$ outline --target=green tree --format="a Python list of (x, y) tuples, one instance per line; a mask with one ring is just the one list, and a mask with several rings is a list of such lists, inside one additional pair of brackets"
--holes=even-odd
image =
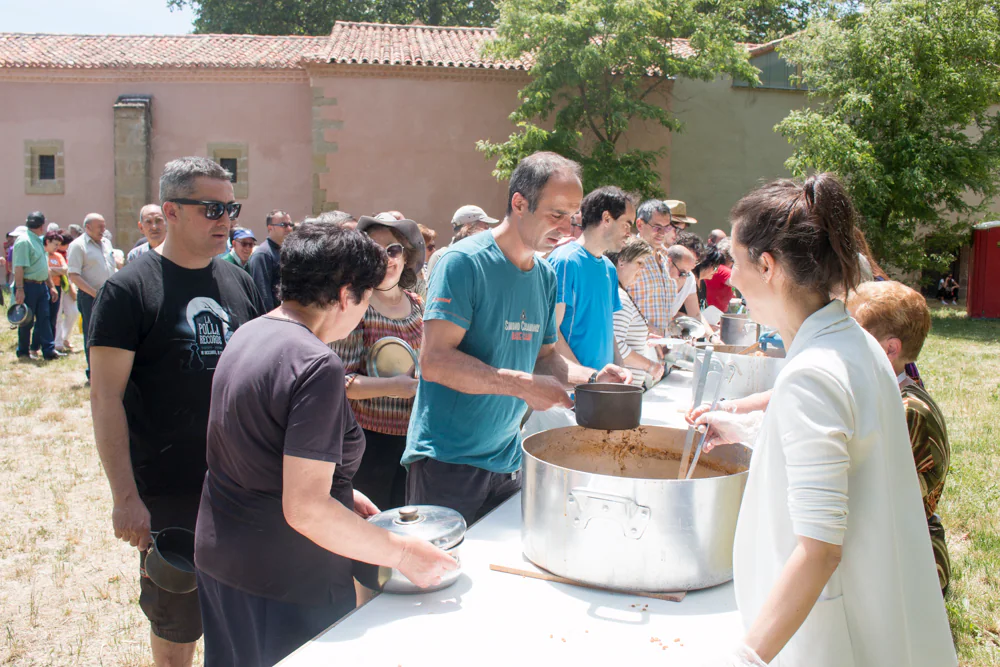
[(821, 18), (839, 18), (856, 13), (860, 8), (860, 0), (747, 0), (745, 22), (748, 32), (748, 41), (755, 43), (764, 43), (790, 35), (806, 28), (809, 22)]
[(877, 260), (904, 270), (942, 269), (953, 260), (953, 251), (968, 238), (969, 223), (981, 215), (997, 192), (1000, 178), (1000, 114), (990, 109), (1000, 101), (1000, 11), (992, 0), (896, 0), (873, 3), (847, 27), (831, 21), (819, 22), (779, 49), (784, 58), (802, 68), (802, 80), (810, 87), (813, 107), (793, 112), (776, 127), (796, 148), (786, 166), (799, 177), (811, 171), (835, 171), (843, 178), (862, 217), (864, 229)]
[[(537, 150), (553, 150), (582, 163), (585, 189), (609, 183), (650, 196), (663, 194), (656, 166), (665, 149), (653, 147), (620, 150), (618, 144), (635, 118), (675, 131), (681, 126), (664, 104), (671, 78), (710, 80), (723, 73), (756, 81), (756, 70), (749, 64), (746, 49), (737, 42), (745, 36), (740, 5), (733, 0), (714, 0), (715, 12), (698, 11), (702, 3), (691, 0), (503, 0), (501, 4), (496, 40), (485, 47), (486, 54), (503, 59), (530, 58), (532, 80), (519, 92), (520, 104), (509, 117), (519, 129), (503, 143), (480, 140), (476, 146), (489, 158), (497, 158), (495, 177), (505, 180), (522, 157)], [(679, 53), (678, 35), (689, 35), (692, 53)], [(551, 130), (541, 127), (551, 118)]]
[(429, 25), (457, 25), (490, 26), (499, 14), (492, 0), (166, 0), (170, 8), (191, 7), (197, 15), (194, 23), (195, 33), (293, 35), (320, 35), (329, 34), (336, 20), (408, 24), (417, 21)]

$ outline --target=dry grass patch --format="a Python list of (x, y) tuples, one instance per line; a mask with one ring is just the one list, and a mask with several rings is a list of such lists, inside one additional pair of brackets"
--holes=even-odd
[[(83, 352), (52, 362), (17, 362), (14, 357), (15, 336), (6, 329), (0, 333), (0, 517), (0, 622), (0, 665), (53, 666), (88, 665), (142, 667), (152, 665), (148, 640), (148, 623), (138, 606), (138, 556), (136, 550), (114, 538), (110, 522), (111, 506), (110, 493), (94, 446), (89, 404), (89, 387), (85, 385)], [(77, 335), (73, 343), (82, 351), (82, 338)]]

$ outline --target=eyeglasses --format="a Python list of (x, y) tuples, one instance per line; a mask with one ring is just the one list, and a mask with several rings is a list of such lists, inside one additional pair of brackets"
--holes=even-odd
[(270, 226), (283, 228), (290, 229), (294, 227), (294, 223), (283, 222), (279, 223), (271, 222)]
[(672, 222), (665, 226), (659, 225), (655, 225), (647, 223), (651, 229), (655, 234), (660, 234), (665, 233), (668, 229), (673, 229), (677, 231), (682, 231), (683, 228)]
[(393, 243), (384, 248), (389, 258), (396, 259), (403, 256), (405, 250), (402, 244), (398, 243)]
[(256, 245), (254, 240), (247, 239), (245, 240), (237, 240), (233, 242), (235, 246), (236, 245), (247, 247), (247, 246), (252, 247)]
[(184, 205), (199, 205), (205, 207), (205, 217), (210, 220), (218, 220), (227, 212), (230, 220), (236, 220), (240, 214), (241, 208), (241, 204), (236, 202), (205, 201), (183, 198), (168, 199), (168, 202)]

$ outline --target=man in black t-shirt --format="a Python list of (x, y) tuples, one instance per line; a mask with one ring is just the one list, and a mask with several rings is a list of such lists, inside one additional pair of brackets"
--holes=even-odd
[(96, 444), (111, 487), (114, 505), (112, 519), (116, 536), (140, 549), (140, 605), (150, 621), (153, 658), (156, 665), (191, 665), (196, 640), (203, 634), (197, 592), (180, 595), (161, 590), (144, 573), (143, 566), (152, 531), (170, 527), (195, 528), (200, 492), (206, 469), (206, 435), (213, 373), (231, 335), (239, 327), (264, 312), (264, 303), (246, 272), (215, 257), (224, 251), (231, 223), (239, 214), (228, 172), (207, 158), (189, 157), (167, 163), (160, 181), (160, 198), (169, 233), (162, 245), (132, 262), (105, 283), (95, 301), (90, 329), (92, 402)]

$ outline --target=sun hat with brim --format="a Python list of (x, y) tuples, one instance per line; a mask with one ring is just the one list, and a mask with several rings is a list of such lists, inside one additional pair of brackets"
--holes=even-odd
[(381, 215), (377, 217), (363, 216), (358, 219), (357, 231), (364, 232), (374, 226), (385, 226), (399, 231), (406, 239), (409, 244), (414, 250), (414, 256), (408, 266), (417, 272), (421, 271), (426, 258), (426, 249), (423, 237), (416, 222), (408, 219), (399, 220), (387, 215)]
[(678, 222), (689, 224), (697, 224), (698, 220), (687, 215), (686, 206), (685, 202), (678, 200), (665, 200), (664, 203), (666, 203), (670, 210), (672, 220)]
[(6, 235), (9, 236), (18, 237), (28, 232), (28, 228), (24, 225), (19, 225)]

